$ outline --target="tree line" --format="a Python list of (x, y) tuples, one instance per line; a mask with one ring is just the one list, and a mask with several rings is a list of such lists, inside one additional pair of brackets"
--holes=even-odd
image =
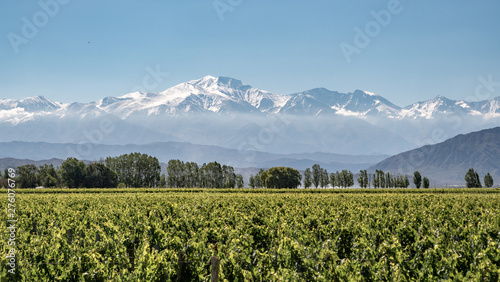
[[(131, 187), (137, 188), (142, 187), (148, 187), (148, 188), (165, 186), (165, 175), (161, 176), (161, 169), (160, 164), (157, 158), (146, 155), (148, 154), (132, 153), (123, 155), (116, 157), (109, 157), (104, 160), (87, 164), (82, 161), (75, 158), (68, 158), (57, 168), (50, 164), (46, 164), (38, 167), (32, 164), (29, 164), (17, 167), (16, 187), (21, 188), (31, 188), (41, 186), (45, 187), (94, 188)], [(6, 169), (0, 182), (5, 188), (8, 176)]]
[(335, 187), (339, 187), (346, 188), (350, 187), (354, 185), (354, 176), (352, 172), (348, 170), (337, 171), (329, 174), (326, 169), (322, 168), (317, 164), (312, 165), (312, 169), (308, 168), (304, 171), (304, 188), (308, 188), (313, 186), (316, 188), (320, 187), (325, 188), (329, 185), (334, 188)]
[[(342, 188), (348, 188), (354, 186), (354, 174), (349, 170), (338, 171), (330, 173), (318, 164), (314, 164), (311, 168), (305, 168), (304, 175), (303, 187), (306, 188), (312, 187), (317, 188), (337, 187)], [(381, 170), (377, 170), (372, 174), (368, 173), (367, 170), (360, 170), (356, 180), (361, 188), (408, 188), (410, 185), (410, 181), (408, 175), (395, 175)], [(430, 184), (428, 177), (422, 177), (418, 171), (414, 171), (413, 182), (417, 188), (423, 187), (424, 188), (429, 188)], [(250, 186), (253, 187), (255, 186), (260, 187), (259, 185), (252, 186), (252, 177), (254, 178), (253, 183), (261, 184), (254, 179), (259, 175), (250, 177)]]
[[(201, 167), (196, 162), (184, 162), (177, 159), (169, 161), (167, 167), (167, 176), (161, 173), (161, 167), (157, 158), (139, 153), (132, 153), (114, 157), (108, 157), (97, 162), (87, 164), (75, 158), (68, 158), (57, 168), (50, 164), (42, 165), (38, 167), (32, 164), (17, 167), (16, 187), (25, 188), (41, 186), (45, 187), (96, 188), (128, 187), (135, 188), (146, 187), (150, 188), (159, 187), (184, 188), (244, 188), (244, 180), (242, 174), (237, 174), (232, 166), (222, 165), (217, 162), (204, 163)], [(288, 167), (273, 167), (266, 170), (262, 169), (255, 175), (250, 175), (248, 186), (254, 188), (297, 188), (302, 185), (305, 189), (311, 187), (320, 188), (334, 187), (347, 188), (354, 186), (354, 175), (349, 169), (330, 173), (318, 164), (314, 164), (311, 168), (305, 169), (303, 176), (298, 170)], [(372, 175), (365, 170), (360, 170), (356, 180), (361, 188), (407, 188), (411, 185), (408, 175), (397, 175), (377, 169)], [(482, 185), (478, 174), (472, 167), (465, 175), (466, 186), (480, 188)], [(416, 188), (430, 188), (430, 180), (415, 170), (412, 181)], [(484, 187), (492, 187), (494, 183), (489, 171), (484, 178)], [(0, 177), (0, 186), (7, 187), (8, 172), (7, 168)]]
[(197, 187), (210, 188), (243, 188), (244, 184), (243, 175), (234, 173), (234, 169), (232, 166), (222, 165), (215, 161), (207, 164), (205, 162), (200, 168), (196, 162), (185, 162), (178, 160), (169, 160), (167, 167), (167, 174), (166, 183), (168, 187), (175, 188), (193, 188)]
[[(468, 188), (482, 188), (482, 186), (479, 175), (473, 168), (470, 168), (466, 174), (465, 176), (466, 186)], [(489, 188), (493, 186), (494, 182), (492, 177), (489, 172), (485, 175), (484, 180), (484, 184), (486, 188)]]

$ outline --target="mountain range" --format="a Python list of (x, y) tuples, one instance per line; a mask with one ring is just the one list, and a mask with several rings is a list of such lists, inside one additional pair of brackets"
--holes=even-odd
[(159, 142), (184, 142), (202, 145), (218, 146), (230, 149), (283, 154), (322, 152), (355, 155), (372, 155), (394, 154), (429, 144), (434, 144), (461, 133), (497, 126), (500, 120), (500, 97), (489, 100), (471, 102), (451, 100), (442, 96), (403, 107), (397, 106), (381, 96), (368, 91), (358, 90), (348, 93), (342, 93), (322, 88), (318, 88), (291, 94), (278, 94), (255, 88), (237, 79), (225, 77), (206, 76), (200, 79), (179, 84), (159, 93), (134, 92), (117, 97), (106, 97), (90, 103), (61, 103), (39, 96), (19, 100), (7, 99), (0, 100), (0, 142), (18, 141), (80, 144), (84, 143), (113, 145), (144, 144)]
[(500, 117), (500, 96), (490, 100), (473, 102), (451, 100), (439, 95), (431, 100), (414, 103), (403, 108), (395, 105), (381, 96), (368, 91), (358, 90), (348, 93), (341, 93), (323, 88), (317, 88), (297, 93), (285, 95), (273, 93), (255, 88), (237, 79), (222, 77), (205, 76), (203, 78), (182, 83), (159, 93), (149, 93), (135, 92), (117, 97), (105, 97), (97, 101), (88, 103), (65, 103), (55, 102), (42, 96), (32, 97), (19, 100), (8, 99), (0, 100), (0, 121), (9, 122), (15, 124), (35, 119), (40, 116), (53, 115), (59, 117), (76, 116), (82, 118), (86, 116), (95, 116), (111, 114), (126, 119), (132, 116), (176, 116), (197, 113), (216, 113), (220, 114), (237, 113), (273, 115), (278, 114), (287, 114), (312, 116), (325, 115), (355, 116), (362, 118), (368, 116), (380, 116), (397, 119), (429, 119), (440, 115), (452, 113), (463, 115), (480, 116), (487, 118)]
[(432, 145), (428, 145), (392, 156), (380, 162), (369, 168), (370, 172), (379, 169), (395, 173), (413, 175), (413, 171), (418, 171), (423, 175), (431, 179), (433, 187), (443, 187), (451, 185), (459, 185), (463, 186), (465, 183), (464, 177), (469, 168), (474, 168), (480, 176), (482, 183), (485, 174), (489, 172), (496, 182), (496, 186), (500, 180), (500, 168), (499, 164), (500, 156), (500, 126), (495, 128), (487, 129), (466, 134), (461, 134), (440, 143)]

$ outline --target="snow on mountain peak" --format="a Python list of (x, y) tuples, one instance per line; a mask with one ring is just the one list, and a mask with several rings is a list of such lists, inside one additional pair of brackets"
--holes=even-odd
[(194, 80), (189, 81), (184, 84), (190, 85), (196, 88), (210, 89), (221, 88), (228, 88), (240, 90), (244, 91), (252, 87), (246, 84), (239, 80), (233, 78), (220, 76), (216, 77), (209, 75), (200, 79)]
[(16, 106), (20, 108), (22, 108), (29, 112), (50, 112), (59, 109), (61, 106), (61, 104), (52, 101), (43, 96), (38, 96), (34, 97), (30, 97), (22, 99), (18, 101)]
[(462, 113), (467, 113), (471, 115), (478, 115), (479, 112), (472, 110), (467, 102), (463, 101), (458, 101), (452, 100), (440, 95), (438, 95), (432, 99), (415, 103), (411, 105), (406, 107), (402, 110), (400, 114), (401, 118), (409, 117), (414, 119), (418, 118), (431, 119), (439, 115), (455, 113), (464, 114)]
[(139, 91), (134, 91), (136, 92), (132, 92), (118, 97), (116, 98), (127, 99), (138, 99), (142, 97), (143, 97), (144, 93), (143, 93)]
[[(6, 99), (0, 101), (1, 121), (20, 122), (42, 115), (52, 114), (60, 116), (73, 115), (84, 116), (88, 114), (96, 115), (105, 114), (117, 115), (122, 118), (126, 118), (132, 115), (162, 115), (171, 116), (199, 112), (228, 113), (258, 113), (268, 115), (278, 114), (317, 115), (331, 115), (354, 116), (360, 118), (375, 116), (400, 119), (409, 118), (414, 119), (419, 118), (430, 119), (440, 114), (458, 113), (472, 115), (483, 115), (487, 118), (500, 116), (500, 97), (490, 101), (467, 102), (451, 100), (441, 95), (429, 100), (413, 104), (402, 109), (381, 96), (365, 90), (356, 90), (350, 93), (341, 93), (323, 88), (317, 88), (289, 95), (277, 94), (255, 88), (239, 80), (228, 77), (207, 75), (199, 79), (189, 81), (173, 86), (160, 93), (144, 93), (137, 91), (117, 97), (105, 97), (97, 101), (89, 103), (72, 103), (64, 104), (52, 101), (42, 96), (31, 97), (20, 100)], [(21, 118), (24, 114), (28, 119)], [(15, 118), (9, 120), (8, 116)]]
[(370, 96), (379, 96), (375, 94), (375, 93), (364, 90), (360, 90), (362, 91), (366, 94)]
[(211, 75), (207, 75), (203, 77), (202, 80), (214, 80), (218, 78), (216, 77)]
[(34, 97), (28, 97), (20, 100), (19, 102), (24, 103), (32, 103), (48, 102), (49, 100), (43, 96), (36, 96)]

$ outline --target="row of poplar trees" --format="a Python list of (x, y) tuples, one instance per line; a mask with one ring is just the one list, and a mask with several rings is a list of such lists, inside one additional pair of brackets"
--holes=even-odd
[[(482, 186), (479, 175), (473, 168), (470, 168), (466, 174), (465, 176), (466, 186), (468, 188), (482, 188)], [(487, 189), (488, 188), (492, 187), (494, 183), (493, 178), (490, 174), (489, 172), (485, 175), (484, 180), (484, 185)]]
[[(91, 188), (135, 187), (160, 187), (165, 186), (165, 177), (161, 175), (161, 169), (160, 164), (157, 158), (146, 155), (148, 154), (132, 153), (123, 155), (116, 157), (109, 157), (104, 160), (87, 164), (76, 158), (67, 158), (59, 167), (55, 167), (51, 164), (46, 164), (38, 167), (33, 164), (24, 165), (17, 167), (16, 187), (21, 188), (32, 188), (40, 186), (46, 187)], [(4, 188), (8, 177), (6, 170), (0, 182)]]
[(234, 173), (234, 169), (232, 166), (222, 165), (217, 162), (204, 163), (200, 168), (196, 162), (185, 162), (178, 160), (171, 160), (168, 162), (167, 171), (168, 175), (166, 179), (167, 186), (173, 188), (193, 188), (197, 187), (210, 188), (243, 188), (244, 184), (243, 175)]
[[(350, 187), (354, 185), (354, 174), (348, 170), (337, 171), (329, 174), (326, 169), (321, 168), (319, 164), (314, 164), (311, 168), (307, 168), (304, 172), (304, 180), (303, 185), (305, 189), (313, 186), (316, 188), (320, 187), (325, 188), (329, 186), (345, 188)], [(361, 188), (369, 188), (371, 184), (375, 188), (408, 188), (410, 184), (410, 181), (407, 175), (394, 175), (389, 172), (385, 173), (381, 170), (377, 170), (374, 174), (370, 175), (366, 170), (360, 170), (357, 180), (358, 183)], [(419, 188), (423, 185), (423, 188), (429, 188), (430, 183), (427, 177), (422, 177), (420, 173), (417, 170), (414, 174), (413, 180), (415, 187)]]
[(313, 164), (312, 169), (308, 168), (304, 172), (304, 182), (303, 184), (304, 188), (310, 188), (313, 184), (315, 188), (321, 187), (322, 188), (326, 188), (329, 184), (332, 187), (340, 187), (345, 188), (350, 187), (354, 185), (354, 176), (352, 172), (348, 170), (344, 170), (329, 174), (325, 168), (321, 168), (319, 164)]

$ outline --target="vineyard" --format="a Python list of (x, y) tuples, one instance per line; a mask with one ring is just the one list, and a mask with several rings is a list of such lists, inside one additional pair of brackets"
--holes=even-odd
[[(68, 193), (60, 190), (37, 193), (20, 192), (16, 196), (16, 275), (8, 273), (8, 232), (4, 232), (0, 271), (1, 280), (38, 281), (210, 281), (210, 260), (214, 255), (220, 259), (219, 281), (311, 281), (434, 280), (438, 279), (496, 281), (500, 280), (500, 193), (499, 189), (483, 190), (452, 190), (448, 193), (441, 190), (398, 193), (371, 189), (377, 193), (341, 193), (337, 191), (316, 193), (286, 191), (259, 193), (220, 190), (208, 191), (203, 189), (179, 190), (157, 193), (153, 189), (142, 191), (108, 190), (105, 194), (92, 190), (84, 192)], [(7, 218), (7, 193), (3, 193), (0, 198), (5, 207), (1, 209), (2, 218)], [(7, 223), (3, 219), (1, 229), (7, 231)]]

